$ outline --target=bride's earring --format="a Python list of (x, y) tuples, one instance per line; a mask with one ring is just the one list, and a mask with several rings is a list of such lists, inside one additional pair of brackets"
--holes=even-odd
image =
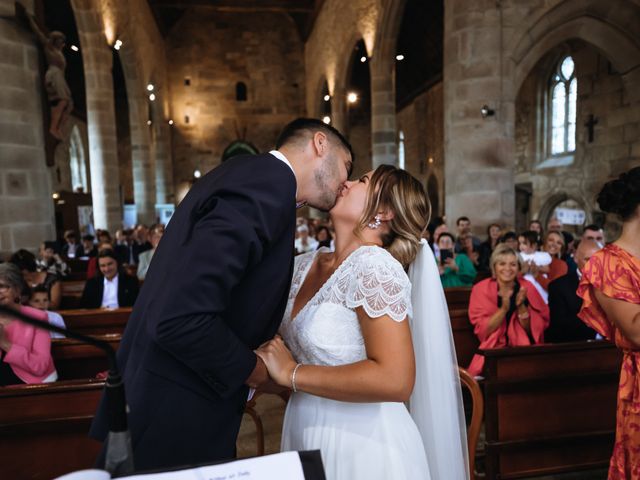
[(377, 229), (379, 228), (381, 224), (381, 220), (379, 215), (376, 215), (374, 218), (374, 222), (369, 223), (367, 226), (371, 229)]

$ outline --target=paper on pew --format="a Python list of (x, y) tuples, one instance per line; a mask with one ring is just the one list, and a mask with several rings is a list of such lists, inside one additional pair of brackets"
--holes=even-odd
[(305, 480), (299, 455), (294, 451), (235, 461), (223, 464), (170, 472), (119, 477), (130, 480), (252, 480)]

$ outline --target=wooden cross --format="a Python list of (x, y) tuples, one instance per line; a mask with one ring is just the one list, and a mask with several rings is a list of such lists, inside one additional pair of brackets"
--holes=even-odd
[(598, 123), (598, 119), (593, 114), (589, 114), (589, 119), (584, 125), (588, 130), (588, 143), (592, 143), (594, 139), (594, 126)]

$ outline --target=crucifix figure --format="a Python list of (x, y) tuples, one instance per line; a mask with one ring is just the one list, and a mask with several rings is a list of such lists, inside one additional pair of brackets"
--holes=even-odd
[(588, 121), (583, 125), (588, 128), (588, 142), (592, 144), (594, 137), (594, 126), (598, 123), (598, 119), (592, 113), (591, 115), (590, 113)]
[(64, 34), (57, 31), (53, 31), (46, 35), (36, 22), (35, 18), (27, 13), (25, 8), (20, 2), (16, 2), (16, 11), (19, 17), (24, 18), (42, 46), (47, 64), (47, 70), (45, 74), (45, 86), (51, 110), (51, 123), (49, 131), (57, 140), (64, 140), (63, 132), (66, 121), (73, 109), (73, 104), (71, 92), (65, 78), (66, 60), (63, 51), (66, 44), (66, 38)]

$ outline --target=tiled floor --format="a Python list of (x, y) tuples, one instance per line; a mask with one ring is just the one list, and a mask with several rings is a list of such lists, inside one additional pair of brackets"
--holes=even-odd
[[(264, 395), (258, 399), (256, 408), (261, 417), (263, 424), (265, 436), (265, 453), (269, 454), (279, 452), (281, 433), (281, 429), (284, 412), (285, 404), (279, 397), (272, 395)], [(237, 444), (238, 452), (238, 457), (245, 457), (256, 455), (255, 425), (249, 416), (245, 415), (241, 428)], [(541, 477), (536, 477), (536, 480), (606, 480), (607, 474), (607, 470), (598, 470), (594, 471), (581, 472)]]

